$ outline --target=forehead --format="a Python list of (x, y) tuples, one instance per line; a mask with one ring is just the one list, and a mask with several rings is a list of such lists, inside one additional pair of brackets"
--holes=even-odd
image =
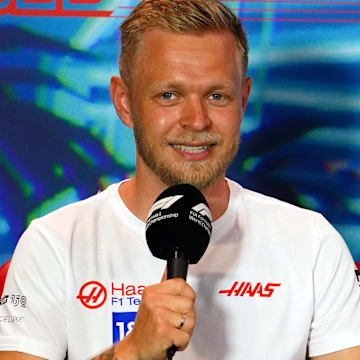
[(231, 32), (226, 30), (222, 31), (218, 30), (209, 30), (197, 31), (177, 32), (158, 29), (151, 29), (146, 31), (142, 34), (139, 48), (141, 48), (147, 45), (154, 46), (154, 42), (162, 46), (166, 45), (170, 48), (172, 47), (176, 47), (180, 44), (186, 44), (190, 49), (194, 43), (207, 42), (210, 40), (214, 40), (220, 44), (221, 42), (225, 47), (229, 47), (231, 43), (236, 43), (235, 36)]
[(239, 49), (234, 35), (228, 31), (209, 31), (198, 33), (177, 33), (160, 30), (149, 30), (144, 33), (137, 50), (134, 63), (135, 78), (143, 77), (147, 73), (154, 72), (158, 76), (164, 75), (165, 78), (168, 72), (174, 72), (174, 69), (186, 73), (186, 71), (192, 73), (206, 76), (207, 73), (217, 73), (227, 74), (230, 76), (237, 75), (241, 76), (242, 69)]

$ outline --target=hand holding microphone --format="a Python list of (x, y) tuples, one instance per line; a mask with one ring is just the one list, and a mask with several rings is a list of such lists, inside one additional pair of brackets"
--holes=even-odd
[[(119, 359), (133, 360), (162, 360), (166, 359), (167, 351), (174, 343), (178, 346), (179, 350), (185, 349), (189, 342), (195, 325), (195, 309), (194, 311), (195, 294), (194, 290), (182, 279), (178, 279), (165, 280), (163, 282), (146, 287), (143, 293), (141, 303), (138, 311), (133, 329), (119, 344), (118, 355)], [(180, 329), (182, 314), (186, 314), (186, 320)], [(121, 349), (126, 349), (122, 352), (121, 353)]]
[(211, 222), (211, 214), (207, 203), (201, 192), (191, 185), (181, 184), (166, 189), (155, 201), (148, 215), (146, 227), (146, 237), (151, 253), (156, 257), (167, 260), (167, 279), (160, 283), (145, 288), (133, 330), (127, 337), (132, 338), (137, 347), (136, 351), (138, 358), (160, 360), (172, 358), (176, 351), (185, 349), (189, 342), (195, 325), (195, 315), (194, 304), (196, 295), (193, 289), (185, 282), (188, 265), (197, 263), (204, 253), (208, 245), (212, 229)]

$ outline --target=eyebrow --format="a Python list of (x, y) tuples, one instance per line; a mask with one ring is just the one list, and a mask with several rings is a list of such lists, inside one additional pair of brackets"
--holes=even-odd
[[(174, 81), (161, 81), (151, 86), (150, 88), (155, 91), (163, 89), (174, 89), (185, 90), (186, 86), (180, 82)], [(216, 83), (210, 86), (208, 90), (208, 92), (214, 91), (217, 90), (234, 90), (234, 86), (231, 82), (227, 81), (223, 82), (225, 83)]]

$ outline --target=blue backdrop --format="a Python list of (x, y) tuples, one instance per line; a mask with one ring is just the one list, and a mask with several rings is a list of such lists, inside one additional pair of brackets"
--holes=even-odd
[[(110, 76), (118, 73), (117, 62), (120, 47), (118, 26), (138, 1), (76, 0), (0, 0), (0, 252), (0, 264), (10, 257), (20, 235), (31, 220), (65, 204), (91, 195), (111, 183), (132, 175), (134, 170), (135, 150), (132, 133), (121, 124), (113, 109), (108, 92)], [(242, 129), (243, 135), (239, 153), (227, 175), (247, 187), (301, 206), (322, 212), (344, 236), (356, 261), (360, 259), (360, 1), (267, 1), (253, 0), (249, 1), (224, 1), (242, 19), (249, 36), (250, 48), (250, 74), (254, 79), (253, 89)]]

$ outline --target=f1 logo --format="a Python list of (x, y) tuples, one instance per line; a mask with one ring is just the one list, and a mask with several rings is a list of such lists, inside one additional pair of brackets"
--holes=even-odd
[(199, 213), (204, 216), (207, 216), (212, 222), (212, 216), (210, 211), (208, 207), (203, 203), (199, 203), (199, 204), (193, 207), (192, 210), (193, 210)]
[(182, 195), (176, 195), (164, 198), (163, 198), (154, 203), (149, 212), (148, 218), (155, 210), (161, 209), (159, 210), (163, 210), (167, 209), (176, 202), (184, 196)]
[(95, 309), (101, 307), (105, 303), (107, 296), (106, 288), (100, 283), (96, 281), (89, 281), (82, 286), (77, 297), (81, 302), (84, 306), (90, 309)]

